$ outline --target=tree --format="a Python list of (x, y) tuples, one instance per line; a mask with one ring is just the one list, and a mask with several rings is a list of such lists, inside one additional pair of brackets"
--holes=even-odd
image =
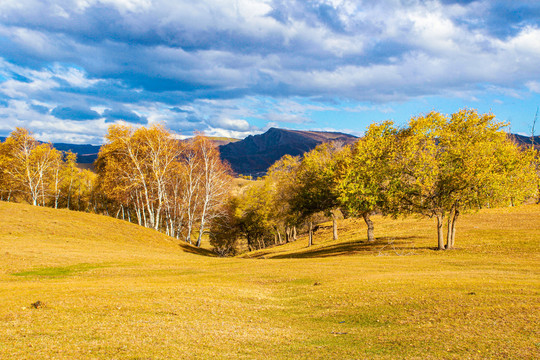
[[(523, 200), (532, 190), (531, 163), (515, 144), (510, 141), (503, 130), (505, 124), (496, 121), (492, 114), (479, 114), (474, 110), (463, 109), (449, 117), (436, 112), (412, 118), (408, 128), (399, 133), (400, 143), (400, 151), (398, 155), (399, 168), (400, 210), (437, 218), (438, 250), (453, 248), (454, 244), (456, 223), (459, 215), (464, 211), (511, 200), (515, 203)], [(448, 215), (447, 243), (445, 248), (443, 230), (443, 220)]]
[(264, 181), (268, 183), (270, 213), (269, 216), (277, 238), (277, 243), (282, 244), (283, 240), (281, 234), (280, 228), (284, 230), (285, 238), (286, 243), (293, 240), (296, 227), (300, 220), (299, 216), (291, 207), (291, 203), (297, 190), (297, 173), (300, 163), (300, 158), (297, 156), (285, 155), (270, 167)]
[(186, 214), (186, 234), (185, 239), (188, 243), (192, 244), (192, 233), (200, 213), (200, 206), (201, 188), (203, 181), (203, 176), (201, 158), (192, 144), (190, 144), (185, 151), (182, 156), (184, 167), (181, 180), (184, 184), (182, 196), (182, 201), (185, 203), (183, 208)]
[(3, 174), (9, 176), (11, 182), (17, 190), (21, 191), (26, 198), (34, 205), (40, 205), (44, 206), (49, 195), (49, 186), (53, 177), (52, 170), (53, 164), (58, 163), (61, 153), (55, 149), (48, 143), (39, 143), (26, 128), (16, 128), (5, 141), (4, 148), (5, 155), (3, 160), (4, 166)]
[(362, 216), (367, 226), (367, 238), (369, 242), (375, 241), (374, 226), (370, 217), (374, 212), (390, 213), (392, 209), (396, 187), (397, 169), (395, 165), (395, 161), (398, 151), (397, 140), (397, 130), (389, 120), (380, 124), (372, 124), (368, 129), (364, 137), (360, 138), (352, 147), (348, 156), (342, 156), (338, 163), (339, 173), (338, 187), (340, 200), (351, 214), (358, 216)]
[(323, 212), (328, 216), (332, 216), (333, 220), (333, 233), (334, 239), (337, 239), (337, 224), (335, 216), (335, 210), (340, 206), (339, 197), (336, 187), (336, 177), (333, 162), (336, 154), (343, 148), (343, 144), (338, 142), (322, 143), (309, 152), (304, 155), (296, 173), (296, 187), (291, 200), (291, 208), (295, 211), (304, 219), (308, 219), (309, 235), (309, 247), (313, 242), (313, 223), (312, 216), (319, 212)]
[(80, 171), (77, 167), (77, 155), (69, 151), (64, 154), (64, 164), (62, 170), (62, 180), (60, 184), (61, 189), (60, 192), (64, 194), (65, 204), (65, 208), (70, 209), (74, 188), (74, 184)]
[(237, 255), (239, 248), (239, 240), (241, 232), (241, 220), (238, 216), (239, 201), (239, 197), (235, 196), (231, 196), (223, 206), (223, 211), (220, 212), (218, 216), (213, 217), (209, 222), (210, 226), (210, 244), (213, 248), (215, 253), (221, 256)]
[(12, 164), (13, 154), (12, 156), (13, 147), (8, 143), (4, 142), (0, 142), (0, 199), (10, 202), (17, 190), (15, 181), (11, 175), (8, 171), (8, 169)]
[(192, 143), (192, 145), (200, 158), (201, 181), (201, 210), (199, 228), (199, 233), (196, 246), (200, 247), (202, 238), (205, 228), (206, 222), (218, 216), (230, 191), (231, 178), (230, 174), (232, 171), (229, 165), (223, 162), (215, 145), (208, 138), (198, 135)]
[(246, 238), (249, 251), (251, 251), (264, 248), (272, 244), (275, 239), (272, 235), (271, 202), (270, 191), (269, 187), (270, 183), (266, 181), (257, 181), (239, 196), (238, 203), (237, 216), (239, 219), (239, 226), (242, 235)]

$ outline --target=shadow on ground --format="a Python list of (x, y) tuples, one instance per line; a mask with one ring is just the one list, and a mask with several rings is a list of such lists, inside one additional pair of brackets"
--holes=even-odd
[(421, 250), (430, 250), (434, 249), (430, 247), (415, 247), (413, 240), (416, 237), (410, 236), (406, 237), (385, 237), (377, 238), (374, 242), (358, 241), (352, 241), (318, 247), (316, 243), (313, 247), (307, 247), (292, 253), (279, 254), (274, 246), (273, 251), (267, 251), (259, 252), (248, 257), (255, 258), (271, 258), (275, 259), (298, 258), (316, 258), (353, 255), (362, 253), (366, 254), (370, 253), (374, 255), (412, 255)]
[(216, 257), (217, 255), (213, 252), (207, 249), (202, 248), (198, 248), (192, 245), (180, 243), (179, 245), (182, 249), (185, 252), (189, 253), (203, 256)]

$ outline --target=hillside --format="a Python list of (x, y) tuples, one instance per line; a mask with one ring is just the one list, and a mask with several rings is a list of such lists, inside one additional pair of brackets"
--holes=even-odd
[(259, 175), (264, 174), (271, 165), (283, 156), (287, 154), (294, 156), (300, 155), (312, 149), (323, 142), (336, 141), (341, 141), (345, 143), (350, 143), (355, 141), (356, 137), (346, 134), (333, 132), (303, 131), (272, 128), (265, 133), (260, 135), (250, 136), (241, 141), (220, 146), (221, 157), (230, 163), (234, 171), (240, 174), (249, 175)]
[(148, 258), (160, 258), (172, 260), (185, 258), (190, 253), (207, 254), (206, 252), (181, 243), (159, 232), (109, 217), (60, 209), (34, 207), (23, 204), (0, 202), (0, 217), (2, 221), (0, 227), (0, 247), (3, 253), (3, 260), (0, 265), (0, 273), (7, 273), (31, 269), (35, 267), (52, 266), (69, 266), (83, 263), (98, 267), (109, 262), (119, 263)]
[(534, 136), (534, 138), (531, 136), (525, 136), (517, 134), (510, 134), (510, 137), (513, 138), (516, 143), (523, 147), (530, 147), (534, 142), (534, 147), (539, 150), (540, 150), (540, 136)]
[[(218, 258), (190, 253), (198, 251), (154, 231), (113, 219), (89, 214), (0, 202), (0, 320), (0, 359), (226, 359), (340, 359), (344, 358), (367, 359), (531, 359), (539, 357), (540, 323), (538, 300), (539, 268), (540, 206), (484, 210), (475, 214), (464, 215), (458, 227), (457, 250), (441, 252), (433, 251), (434, 227), (433, 221), (413, 219), (397, 220), (375, 218), (378, 243), (365, 244), (365, 226), (354, 220), (341, 221), (341, 240), (330, 241), (330, 230), (323, 225), (315, 236), (315, 246), (308, 248), (303, 238), (292, 244), (246, 255), (257, 258)], [(398, 252), (391, 247), (382, 248), (393, 240)]]
[[(427, 218), (410, 217), (394, 219), (378, 215), (371, 217), (375, 224), (376, 242), (367, 243), (366, 226), (362, 218), (348, 218), (340, 221), (339, 240), (332, 240), (332, 221), (320, 224), (314, 234), (314, 246), (306, 247), (308, 242), (307, 234), (300, 235), (298, 241), (283, 245), (268, 248), (241, 255), (250, 258), (318, 258), (357, 255), (375, 255), (379, 256), (412, 254), (419, 255), (432, 254), (436, 246), (435, 220)], [(485, 209), (476, 213), (462, 215), (458, 222), (457, 252), (469, 255), (473, 254), (489, 257), (503, 254), (535, 258), (540, 256), (540, 205), (525, 205), (524, 206), (493, 209)]]

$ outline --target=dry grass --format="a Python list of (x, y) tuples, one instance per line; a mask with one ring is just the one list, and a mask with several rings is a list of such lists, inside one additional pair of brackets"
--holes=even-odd
[[(434, 251), (434, 223), (428, 220), (406, 219), (402, 220), (376, 219), (377, 244), (365, 244), (365, 226), (360, 222), (348, 220), (342, 223), (341, 241), (331, 241), (330, 229), (321, 229), (315, 236), (316, 245), (308, 249), (304, 237), (294, 243), (252, 254), (252, 258), (219, 259), (188, 246), (181, 246), (159, 233), (109, 218), (87, 214), (0, 202), (0, 322), (0, 359), (190, 359), (194, 358), (365, 359), (531, 359), (540, 357), (539, 314), (539, 272), (540, 208), (536, 206), (493, 210), (463, 216), (458, 225), (457, 250), (445, 252)], [(36, 309), (30, 305), (39, 300), (46, 305)], [(395, 250), (387, 245), (394, 240)]]

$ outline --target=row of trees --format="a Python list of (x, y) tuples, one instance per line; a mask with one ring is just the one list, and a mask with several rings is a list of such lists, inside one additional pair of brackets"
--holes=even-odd
[(54, 148), (50, 143), (39, 143), (26, 129), (18, 128), (0, 145), (0, 199), (7, 201), (25, 201), (34, 205), (58, 207), (80, 210), (88, 210), (95, 174), (87, 170), (78, 169), (76, 165), (76, 155), (70, 152), (63, 153)]
[[(338, 216), (354, 216), (363, 218), (367, 226), (367, 241), (375, 241), (374, 225), (371, 217), (375, 214), (394, 216), (418, 214), (436, 219), (438, 249), (449, 249), (454, 246), (456, 222), (463, 212), (484, 207), (517, 204), (534, 195), (540, 196), (540, 157), (534, 149), (520, 149), (504, 131), (505, 124), (497, 121), (492, 114), (479, 114), (473, 110), (462, 110), (449, 116), (434, 112), (412, 118), (405, 127), (399, 128), (389, 121), (370, 125), (364, 136), (351, 145), (324, 143), (300, 157), (285, 156), (274, 164), (263, 179), (253, 182), (231, 195), (232, 181), (230, 167), (221, 161), (218, 151), (211, 141), (200, 135), (188, 141), (179, 141), (161, 126), (135, 128), (121, 125), (111, 125), (95, 165), (95, 173), (77, 168), (75, 154), (58, 152), (51, 144), (37, 142), (26, 129), (16, 129), (0, 146), (0, 199), (26, 201), (35, 205), (61, 207), (116, 216), (166, 233), (172, 236), (200, 246), (203, 235), (208, 233), (213, 247), (223, 256), (241, 250), (240, 243), (246, 243), (248, 251), (297, 240), (297, 231), (309, 232), (309, 246), (313, 243), (314, 224), (323, 219), (333, 219), (333, 238), (338, 239), (337, 220)], [(443, 229), (446, 221), (446, 243)]]
[(207, 230), (207, 223), (222, 213), (223, 203), (227, 200), (231, 184), (230, 167), (220, 160), (219, 154), (214, 144), (203, 136), (197, 136), (190, 141), (179, 141), (160, 125), (136, 129), (128, 126), (112, 125), (109, 130), (95, 164), (95, 172), (78, 169), (76, 162), (76, 155), (70, 152), (60, 152), (50, 144), (37, 141), (26, 129), (18, 128), (0, 145), (0, 199), (8, 201), (24, 201), (35, 205), (89, 211), (114, 216), (158, 230), (191, 243), (195, 240), (196, 245), (200, 247), (202, 236)]
[[(362, 217), (367, 224), (367, 241), (375, 241), (372, 214), (381, 214), (393, 216), (417, 214), (437, 219), (437, 248), (441, 250), (454, 247), (456, 223), (460, 214), (468, 210), (496, 206), (518, 204), (538, 192), (538, 153), (533, 149), (520, 149), (508, 136), (504, 130), (505, 124), (497, 121), (492, 114), (479, 114), (475, 111), (465, 109), (448, 116), (435, 112), (412, 118), (406, 127), (398, 128), (390, 121), (370, 125), (364, 136), (351, 146), (333, 143), (321, 145), (300, 158), (285, 156), (270, 168), (267, 176), (230, 200), (226, 213), (227, 220), (220, 219), (213, 224), (214, 244), (223, 251), (234, 251), (238, 238), (245, 237), (251, 250), (293, 240), (296, 236), (290, 236), (291, 229), (304, 225), (309, 233), (309, 245), (311, 245), (313, 222), (316, 217), (324, 216), (333, 218), (333, 237), (338, 239), (336, 217), (340, 212), (347, 216)], [(445, 220), (447, 225), (446, 242), (443, 230)]]
[(202, 237), (206, 230), (206, 224), (220, 215), (223, 209), (222, 204), (227, 200), (231, 184), (230, 167), (221, 160), (217, 148), (208, 138), (198, 135), (190, 141), (177, 141), (163, 126), (156, 125), (149, 128), (142, 127), (137, 129), (121, 125), (112, 125), (106, 137), (106, 143), (102, 146), (96, 163), (97, 181), (96, 190), (120, 206), (122, 211), (128, 214), (130, 221), (133, 216), (139, 225), (165, 231), (168, 235), (178, 238), (182, 238), (191, 244), (194, 231), (197, 230), (196, 246), (200, 246)]

